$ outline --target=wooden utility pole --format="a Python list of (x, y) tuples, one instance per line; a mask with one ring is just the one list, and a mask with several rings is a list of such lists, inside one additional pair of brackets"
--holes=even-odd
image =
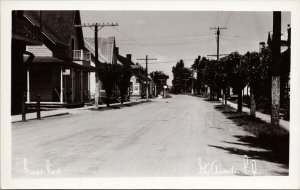
[[(217, 54), (215, 55), (207, 55), (210, 56), (216, 56), (217, 58), (217, 62), (219, 62), (219, 57), (221, 56), (219, 55), (224, 56), (229, 54), (220, 54), (219, 51), (220, 35), (220, 30), (224, 29), (228, 29), (225, 27), (212, 27), (209, 29), (214, 30), (218, 30), (216, 31), (217, 39)], [(222, 103), (225, 102), (225, 92), (224, 93), (223, 91), (222, 100), (223, 98)], [(217, 88), (217, 90), (217, 98), (219, 93), (218, 90)]]
[(186, 81), (190, 79), (187, 79), (186, 76), (190, 74), (188, 73), (183, 73), (185, 77), (185, 79), (183, 79), (185, 82), (185, 95), (186, 93)]
[(216, 31), (217, 37), (217, 61), (219, 61), (219, 42), (220, 30), (224, 29), (228, 29), (224, 27), (212, 27), (209, 29), (218, 30)]
[(272, 78), (272, 84), (271, 95), (272, 99), (271, 112), (271, 124), (275, 126), (279, 126), (279, 119), (280, 99), (280, 56), (281, 28), (281, 12), (279, 11), (274, 11), (273, 14), (273, 34), (271, 46), (272, 50), (272, 63), (273, 67)]
[(113, 24), (106, 23), (108, 24), (95, 23), (91, 23), (93, 24), (86, 23), (88, 24), (76, 25), (74, 26), (77, 27), (88, 27), (94, 30), (94, 36), (95, 50), (94, 55), (95, 53), (95, 66), (96, 70), (95, 75), (96, 84), (95, 91), (95, 108), (98, 109), (100, 90), (100, 80), (98, 68), (99, 68), (98, 51), (98, 31), (102, 29), (103, 27), (110, 26), (118, 26), (117, 22), (116, 24), (111, 23)]
[(145, 60), (146, 62), (146, 100), (148, 100), (149, 96), (148, 81), (148, 60), (158, 60), (155, 58), (148, 58), (148, 56), (147, 54), (145, 59), (136, 59), (139, 60)]

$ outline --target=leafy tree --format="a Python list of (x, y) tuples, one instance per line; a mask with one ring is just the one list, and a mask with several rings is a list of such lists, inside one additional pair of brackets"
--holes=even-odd
[(228, 93), (229, 87), (229, 77), (228, 73), (230, 72), (230, 64), (227, 64), (226, 59), (227, 58), (221, 58), (217, 66), (216, 71), (216, 82), (218, 87), (223, 90), (223, 98), (222, 104), (223, 102), (226, 106), (227, 104)]
[(150, 75), (154, 83), (156, 84), (158, 93), (163, 90), (163, 86), (165, 85), (167, 80), (170, 77), (164, 73), (162, 72), (164, 71), (154, 71), (150, 73)]
[(121, 103), (122, 105), (125, 99), (125, 95), (128, 93), (129, 83), (130, 85), (130, 80), (133, 74), (132, 71), (131, 67), (126, 65), (121, 65), (119, 69), (119, 72), (116, 78), (116, 82), (119, 88), (120, 92), (121, 99)]
[(201, 60), (201, 56), (198, 56), (195, 60), (193, 65), (191, 67), (192, 70), (196, 71), (197, 75), (195, 85), (195, 87), (198, 93), (199, 94), (204, 91), (205, 87), (205, 78), (204, 80), (205, 75), (205, 71), (207, 59), (204, 56)]
[(204, 74), (205, 83), (210, 89), (210, 99), (214, 99), (215, 96), (217, 92), (217, 86), (216, 79), (217, 74), (216, 72), (218, 64), (219, 63), (215, 60), (207, 60), (205, 70), (205, 76)]
[(173, 87), (173, 93), (177, 94), (180, 93), (186, 92), (191, 86), (191, 82), (189, 79), (192, 73), (190, 69), (185, 67), (184, 68), (184, 64), (183, 60), (179, 60), (181, 61), (177, 62), (176, 66), (173, 67), (172, 70), (174, 78), (172, 81)]
[(121, 65), (117, 64), (112, 64), (102, 63), (104, 64), (100, 64), (98, 70), (100, 79), (102, 83), (105, 90), (107, 99), (106, 98), (106, 103), (109, 108), (110, 103), (110, 99), (112, 94), (113, 88), (117, 81), (117, 78), (120, 73), (121, 67)]
[(228, 68), (228, 78), (229, 84), (233, 89), (233, 90), (237, 92), (238, 96), (238, 107), (237, 111), (240, 112), (242, 112), (242, 91), (245, 86), (246, 86), (247, 82), (246, 70), (244, 66), (241, 61), (241, 55), (237, 52), (233, 52), (224, 58), (224, 61)]

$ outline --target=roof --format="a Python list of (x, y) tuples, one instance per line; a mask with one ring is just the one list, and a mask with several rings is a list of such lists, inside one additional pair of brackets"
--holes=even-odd
[[(114, 57), (115, 51), (115, 37), (98, 37), (98, 47), (99, 61), (101, 62), (105, 62), (110, 64), (115, 63), (116, 60), (113, 60), (116, 58)], [(95, 45), (94, 38), (85, 38), (85, 40), (84, 40), (86, 48), (94, 55), (95, 51)], [(91, 51), (88, 49), (89, 47), (91, 50)]]
[(117, 57), (118, 61), (119, 61), (124, 65), (131, 66), (133, 69), (133, 65), (134, 67), (135, 65), (132, 61), (127, 58), (120, 55), (117, 55)]
[(52, 56), (35, 56), (32, 62), (32, 64), (43, 64), (60, 65), (72, 68), (79, 68), (86, 69), (92, 71), (96, 70), (95, 69), (95, 67), (82, 65), (76, 63), (71, 61), (69, 62), (67, 62)]
[[(89, 52), (91, 52), (92, 55), (95, 56), (94, 53), (95, 55), (95, 49), (94, 44), (89, 41), (91, 40), (87, 40), (85, 37), (84, 41), (85, 47)], [(104, 56), (99, 52), (99, 49), (98, 52), (98, 61), (100, 61), (102, 63), (106, 63), (108, 62)], [(94, 40), (93, 41), (94, 43)]]
[(28, 51), (32, 53), (36, 56), (53, 56), (53, 54), (51, 50), (46, 47), (48, 46), (45, 46), (44, 44), (40, 46), (30, 45), (31, 46), (26, 46), (27, 51)]
[[(25, 17), (31, 22), (38, 26), (40, 26), (40, 18), (41, 12), (42, 12), (42, 21), (43, 35), (57, 45), (66, 46), (68, 47), (70, 44), (71, 37), (73, 33), (74, 27), (75, 24), (79, 24), (81, 23), (80, 19), (80, 15), (79, 11), (72, 10), (72, 11), (25, 11), (24, 12)], [(83, 39), (82, 29), (80, 28), (76, 28), (76, 31), (78, 31), (78, 35)], [(81, 44), (83, 45), (83, 40), (81, 40)]]

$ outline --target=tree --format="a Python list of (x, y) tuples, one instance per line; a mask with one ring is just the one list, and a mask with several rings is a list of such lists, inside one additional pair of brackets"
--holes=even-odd
[(172, 70), (174, 78), (172, 81), (173, 87), (173, 93), (177, 94), (180, 93), (186, 93), (186, 92), (191, 86), (191, 82), (190, 77), (192, 74), (191, 70), (188, 68), (184, 67), (184, 63), (183, 60), (179, 60), (181, 61), (177, 62), (176, 66), (173, 67)]
[(106, 103), (109, 108), (110, 102), (110, 98), (112, 94), (113, 88), (117, 81), (117, 78), (120, 72), (121, 68), (122, 67), (118, 64), (110, 64), (104, 63), (99, 65), (99, 69), (98, 70), (100, 79), (102, 83), (106, 93)]
[(165, 84), (166, 84), (167, 80), (170, 77), (167, 75), (162, 71), (154, 71), (150, 73), (150, 76), (155, 84), (156, 84), (157, 88), (157, 90), (160, 92), (156, 92), (156, 93), (160, 93), (161, 90), (162, 91)]
[(119, 72), (116, 78), (116, 82), (119, 88), (120, 92), (121, 99), (121, 103), (122, 105), (125, 99), (125, 95), (128, 93), (128, 89), (130, 82), (130, 80), (133, 74), (132, 71), (131, 67), (126, 65), (121, 65), (119, 69)]
[(258, 96), (259, 90), (259, 86), (265, 76), (264, 75), (264, 66), (266, 65), (261, 64), (260, 57), (259, 53), (255, 52), (248, 52), (243, 56), (241, 61), (243, 66), (245, 67), (247, 79), (248, 83), (250, 87), (250, 115), (254, 117), (255, 117), (256, 107), (256, 97)]
[(229, 86), (229, 79), (228, 74), (230, 71), (230, 64), (227, 64), (226, 59), (227, 58), (221, 58), (221, 59), (218, 63), (216, 70), (216, 82), (218, 87), (223, 90), (222, 103), (223, 104), (227, 105), (228, 92)]
[(201, 56), (198, 56), (195, 60), (193, 66), (192, 64), (191, 69), (197, 73), (197, 75), (195, 85), (195, 89), (196, 89), (198, 94), (200, 94), (200, 92), (203, 92), (205, 88), (205, 82), (204, 78), (205, 76), (205, 69), (207, 60), (204, 56), (201, 60)]
[(210, 99), (213, 100), (216, 94), (217, 90), (216, 76), (216, 71), (218, 63), (216, 60), (208, 60), (204, 63), (206, 64), (205, 69), (205, 76), (204, 74), (205, 83), (210, 89)]
[(238, 96), (238, 106), (237, 110), (238, 112), (242, 112), (242, 91), (244, 87), (245, 87), (247, 83), (247, 79), (246, 72), (245, 68), (241, 62), (241, 55), (237, 52), (233, 52), (224, 58), (224, 61), (225, 63), (228, 67), (229, 68), (228, 73), (228, 78), (229, 84), (233, 89), (233, 90), (237, 92)]

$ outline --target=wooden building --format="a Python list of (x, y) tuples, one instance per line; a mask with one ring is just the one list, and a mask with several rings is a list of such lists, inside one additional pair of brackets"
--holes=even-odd
[[(27, 70), (29, 63), (33, 58), (33, 55), (26, 51), (26, 45), (42, 45), (42, 33), (40, 25), (40, 22), (38, 21), (35, 23), (30, 22), (27, 18), (28, 18), (26, 11), (12, 11), (12, 24), (11, 59), (11, 114), (13, 115), (21, 113), (22, 101), (23, 95), (27, 90)], [(40, 15), (38, 11), (36, 17), (39, 20), (40, 20)]]
[[(118, 54), (118, 60), (121, 64), (125, 64), (130, 66), (133, 70), (133, 75), (130, 80), (130, 84), (129, 95), (133, 98), (137, 98), (135, 99), (147, 97), (146, 96), (146, 71), (141, 65), (135, 64), (132, 61), (132, 55), (130, 54), (126, 54), (126, 57), (124, 57)], [(149, 97), (157, 96), (156, 95), (156, 86), (153, 82), (151, 78), (148, 77), (148, 79), (149, 85), (148, 83), (149, 89)]]
[[(98, 37), (98, 61), (101, 64), (105, 63), (110, 64), (119, 64), (117, 58), (118, 50), (116, 46), (115, 37)], [(85, 38), (84, 41), (86, 50), (91, 53), (91, 64), (94, 68), (95, 66), (95, 45), (94, 38)], [(90, 74), (90, 82), (91, 88), (90, 92), (93, 100), (94, 96), (96, 88), (95, 89), (96, 84), (95, 73)], [(105, 98), (106, 100), (106, 94), (103, 86), (101, 80), (100, 83), (100, 91), (99, 95), (100, 95), (99, 101), (102, 102)], [(119, 91), (117, 85), (114, 85), (113, 93), (111, 99), (113, 99), (119, 95)]]
[[(41, 25), (43, 33), (43, 44), (38, 46), (28, 45), (25, 49), (35, 56), (27, 69), (27, 104), (35, 104), (36, 96), (40, 95), (41, 103), (42, 105), (51, 106), (67, 106), (82, 105), (90, 100), (89, 87), (89, 73), (94, 71), (94, 67), (90, 66), (91, 54), (88, 52), (84, 51), (84, 40), (82, 30), (80, 27), (75, 27), (76, 24), (81, 24), (80, 14), (79, 11), (42, 11)], [(33, 23), (38, 23), (38, 11), (28, 11), (28, 20)]]

